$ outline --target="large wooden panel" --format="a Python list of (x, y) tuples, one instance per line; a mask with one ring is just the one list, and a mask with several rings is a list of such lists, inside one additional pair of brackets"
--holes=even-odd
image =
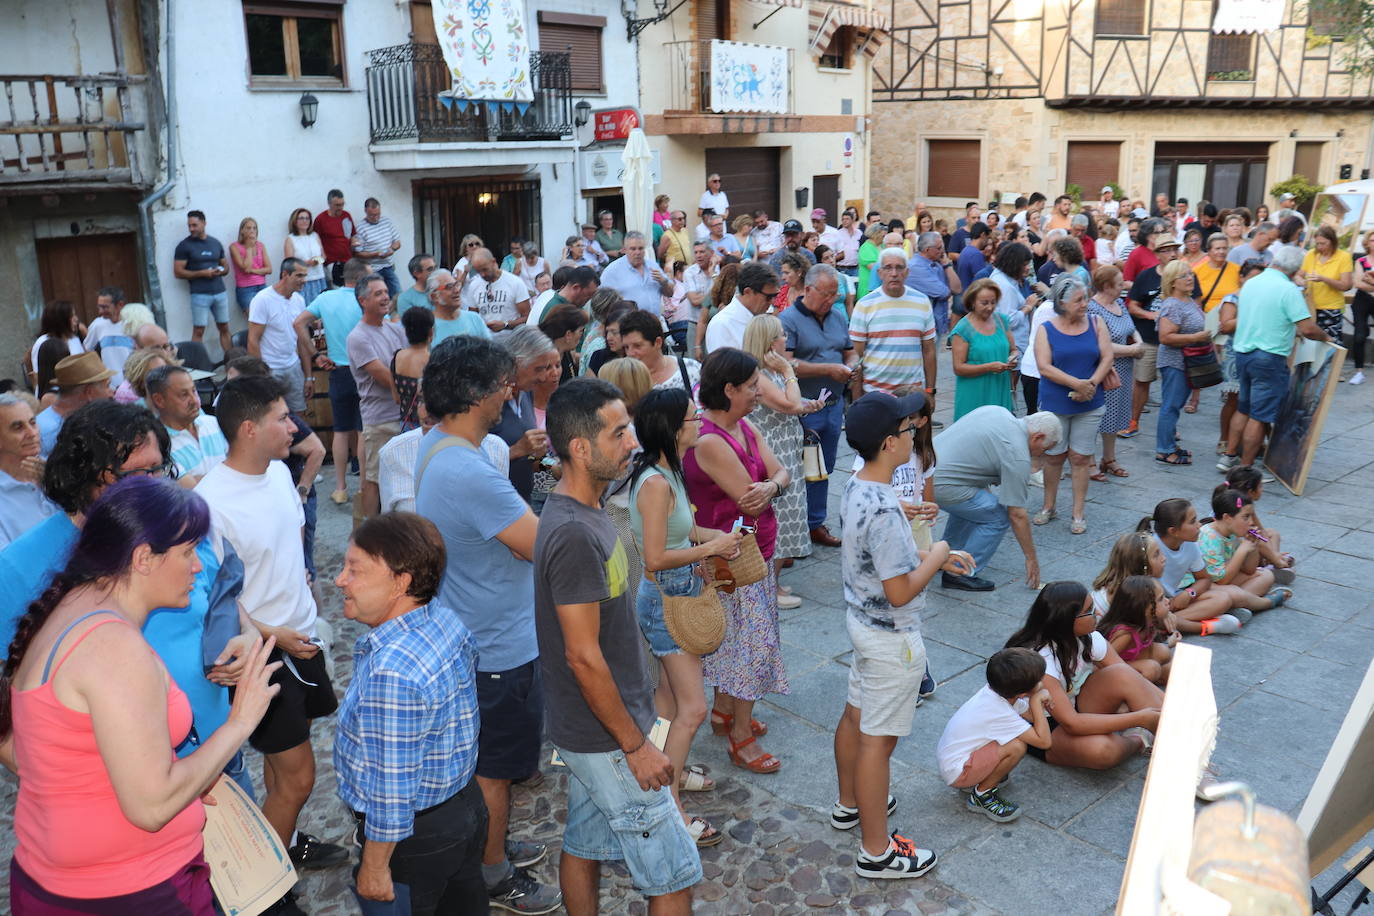
[(933, 197), (963, 198), (973, 202), (981, 199), (981, 140), (935, 140), (927, 140), (927, 179), (926, 194)]
[[(706, 174), (720, 173), (723, 187), (730, 201), (730, 218), (759, 209), (765, 210), (771, 218), (778, 218), (782, 211), (779, 205), (779, 186), (780, 182), (779, 147), (725, 147), (706, 149)], [(789, 200), (788, 213), (792, 209)]]
[(82, 321), (88, 323), (96, 317), (96, 299), (99, 288), (116, 285), (125, 291), (126, 301), (140, 301), (143, 297), (143, 285), (139, 268), (137, 239), (134, 233), (39, 239), (36, 244), (44, 301), (49, 302), (65, 299), (72, 302)]
[(1110, 183), (1119, 183), (1121, 143), (1116, 141), (1107, 142), (1087, 141), (1070, 141), (1067, 146), (1066, 183), (1077, 185), (1081, 188), (1084, 200), (1093, 200), (1100, 196), (1101, 188)]
[(812, 206), (826, 210), (829, 224), (838, 226), (840, 221), (840, 208), (839, 175), (817, 175), (812, 178)]

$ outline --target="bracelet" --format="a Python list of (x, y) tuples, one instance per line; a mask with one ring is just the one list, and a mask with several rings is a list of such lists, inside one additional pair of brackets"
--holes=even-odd
[(793, 375), (785, 377), (785, 383), (798, 382), (797, 376)]
[(783, 492), (783, 488), (775, 479), (769, 479), (774, 485), (776, 490), (776, 494), (775, 498), (780, 498)]
[(624, 752), (627, 757), (634, 754), (644, 746), (647, 741), (647, 737), (642, 737), (641, 743), (632, 749)]

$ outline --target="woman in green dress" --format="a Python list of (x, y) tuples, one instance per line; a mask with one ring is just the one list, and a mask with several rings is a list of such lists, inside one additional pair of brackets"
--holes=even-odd
[(857, 286), (855, 302), (863, 298), (869, 291), (869, 283), (873, 266), (878, 259), (881, 249), (881, 241), (887, 230), (886, 226), (879, 222), (874, 222), (868, 226), (865, 232), (866, 238), (859, 248), (857, 257), (858, 263), (857, 277), (855, 279)]
[(954, 415), (956, 421), (965, 414), (979, 407), (998, 404), (1011, 411), (1013, 407), (1011, 391), (1012, 369), (1020, 357), (1007, 319), (995, 311), (1001, 290), (990, 278), (974, 281), (963, 294), (962, 299), (966, 313), (950, 334), (953, 369), (956, 377)]

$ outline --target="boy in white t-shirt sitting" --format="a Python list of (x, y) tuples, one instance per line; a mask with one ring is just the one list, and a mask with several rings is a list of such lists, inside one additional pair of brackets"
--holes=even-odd
[(870, 392), (854, 403), (846, 415), (846, 433), (850, 445), (865, 459), (865, 467), (847, 482), (840, 511), (843, 525), (842, 572), (849, 635), (854, 648), (845, 707), (833, 740), (840, 797), (831, 813), (831, 825), (844, 830), (860, 825), (862, 838), (854, 869), (862, 877), (882, 879), (919, 877), (935, 866), (939, 857), (888, 828), (887, 818), (896, 805), (889, 793), (889, 761), (898, 739), (911, 731), (916, 699), (925, 669), (925, 650), (919, 629), (924, 589), (941, 568), (959, 575), (973, 566), (967, 553), (952, 556), (946, 542), (936, 542), (928, 553), (918, 553), (907, 519), (891, 485), (894, 470), (909, 461), (915, 427), (907, 419), (920, 411), (925, 396), (919, 392), (900, 399), (883, 392)]
[(1051, 732), (1044, 706), (1049, 692), (1039, 687), (1046, 670), (1046, 659), (1031, 649), (1017, 647), (1000, 650), (989, 659), (986, 668), (987, 684), (966, 701), (948, 722), (935, 751), (942, 776), (951, 787), (969, 790), (965, 806), (998, 822), (1008, 822), (1019, 816), (1021, 808), (998, 795), (999, 787), (1023, 758), (1030, 746), (1046, 751), (1051, 745)]

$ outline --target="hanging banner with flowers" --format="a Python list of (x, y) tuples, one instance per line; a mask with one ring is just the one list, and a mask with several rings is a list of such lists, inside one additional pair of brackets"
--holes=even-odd
[(519, 110), (523, 114), (533, 99), (529, 37), (524, 20), (523, 0), (433, 0), (433, 10), (437, 34), (445, 62), (451, 73), (452, 89), (439, 93), (441, 103), (463, 110), (469, 105), (495, 104), (498, 108)]
[(719, 40), (712, 40), (710, 52), (710, 109), (716, 112), (754, 112), (787, 113), (789, 104), (788, 79), (788, 48)]

